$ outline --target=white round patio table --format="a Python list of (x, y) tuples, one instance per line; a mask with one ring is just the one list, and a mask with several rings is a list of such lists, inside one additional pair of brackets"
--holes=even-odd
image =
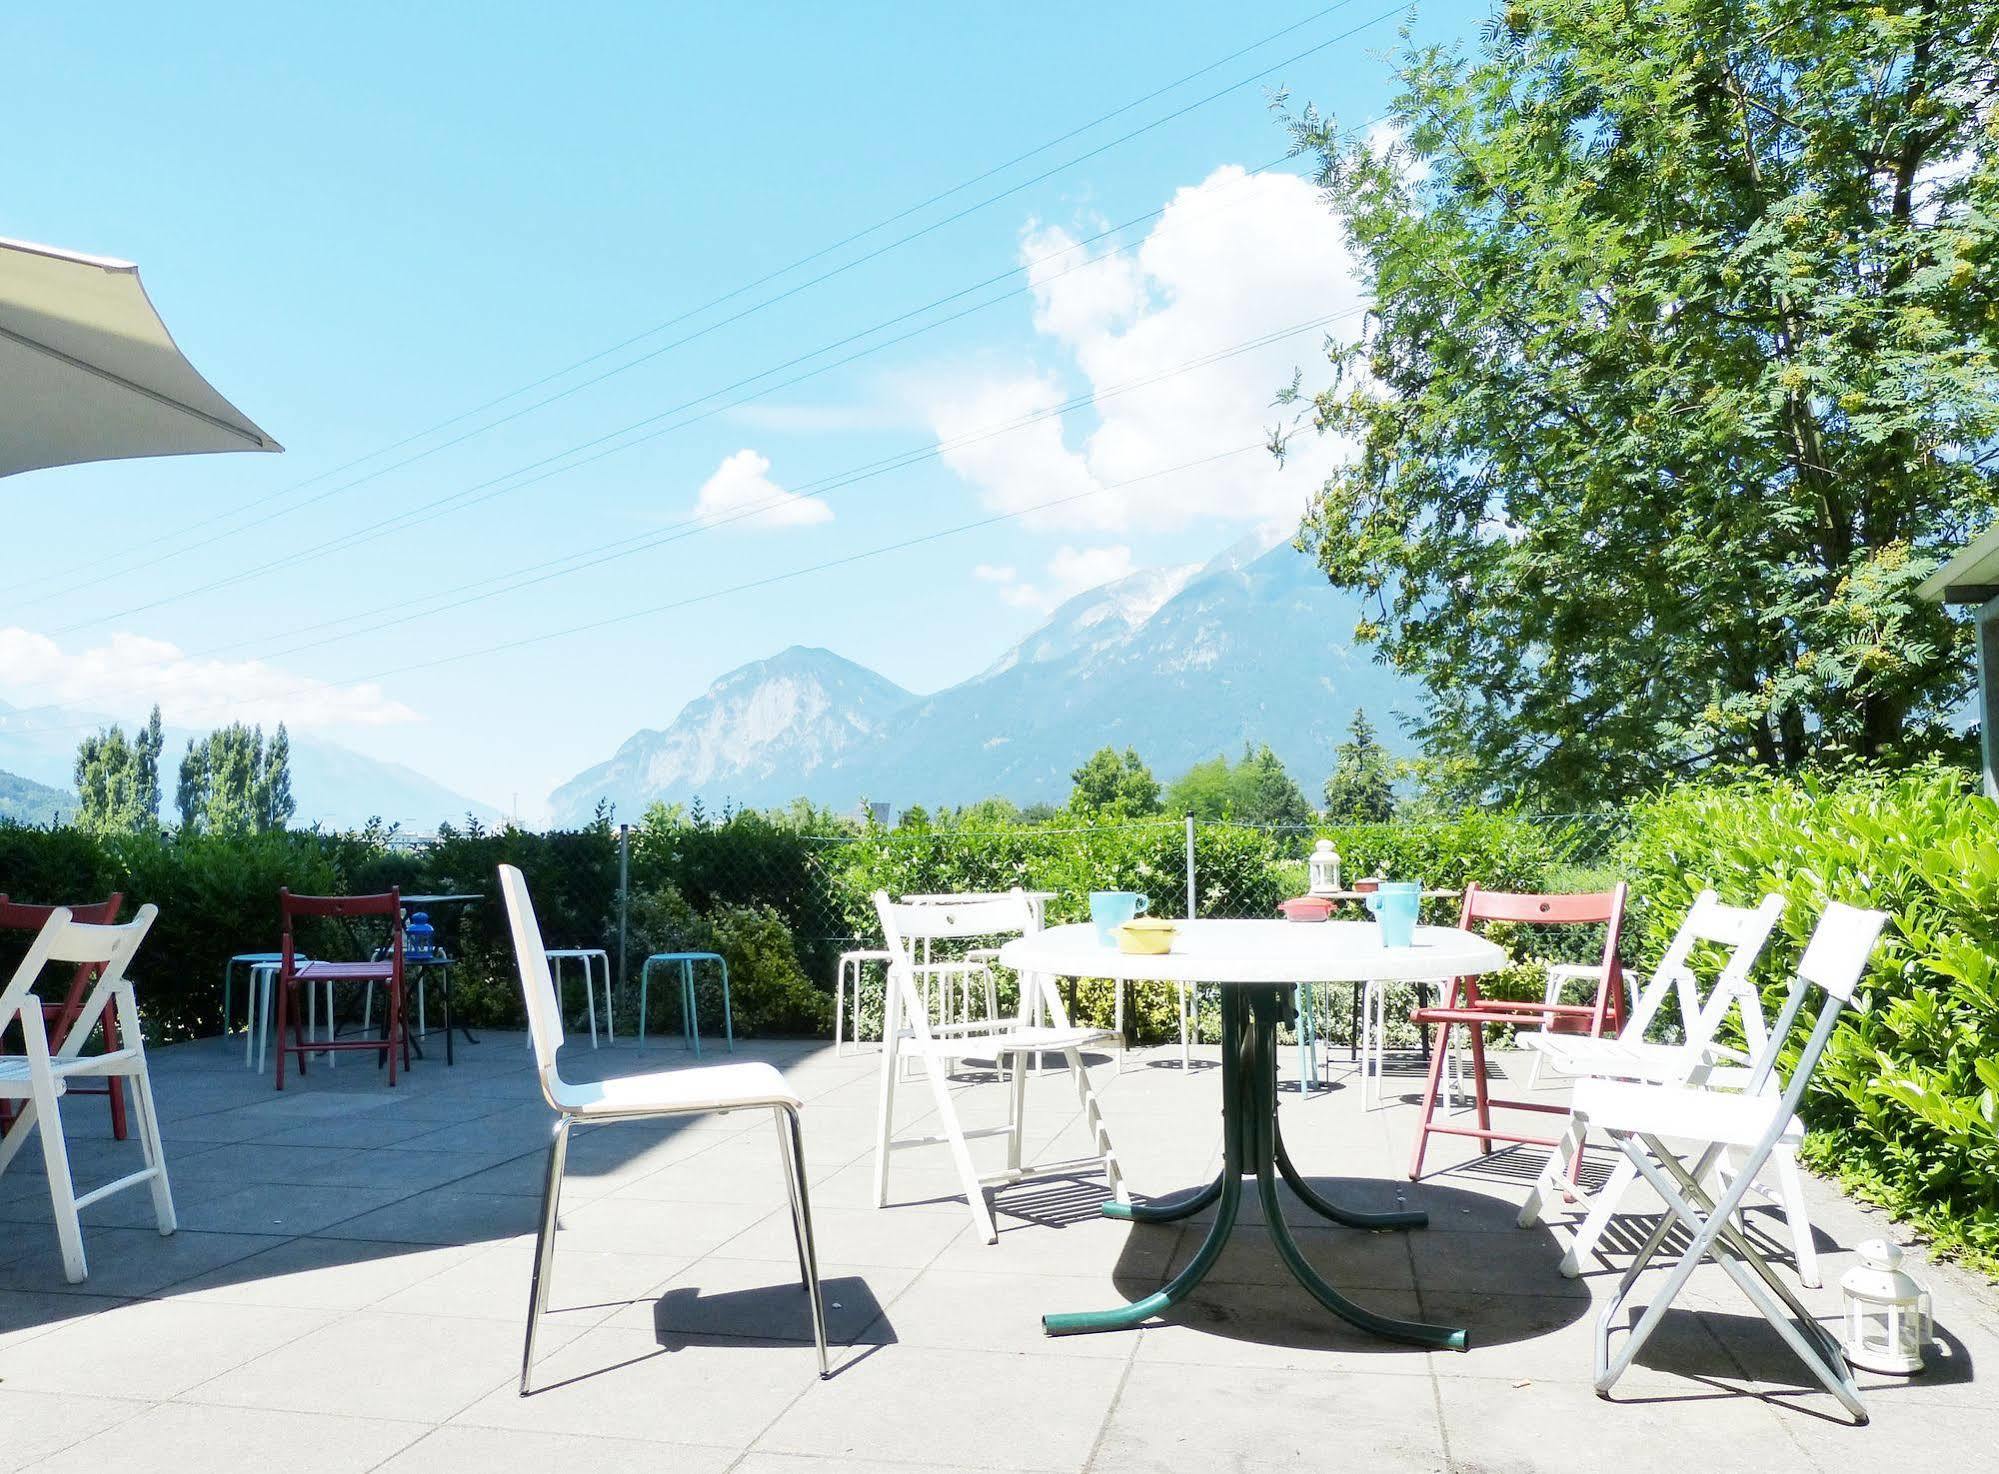
[(1356, 1304), (1322, 1278), (1304, 1258), (1284, 1221), (1276, 1188), (1279, 1177), (1310, 1210), (1341, 1224), (1368, 1229), (1413, 1228), (1428, 1224), (1422, 1211), (1367, 1212), (1332, 1203), (1307, 1184), (1288, 1156), (1277, 1124), (1277, 1026), (1294, 1019), (1297, 984), (1367, 981), (1413, 982), (1482, 974), (1509, 964), (1503, 948), (1458, 928), (1417, 927), (1411, 947), (1384, 947), (1375, 921), (1323, 922), (1199, 920), (1178, 923), (1169, 954), (1129, 955), (1099, 941), (1093, 925), (1067, 925), (1017, 938), (1000, 948), (1001, 965), (1028, 974), (1207, 984), (1221, 988), (1224, 1162), (1214, 1182), (1172, 1200), (1141, 1204), (1104, 1203), (1105, 1216), (1148, 1222), (1173, 1221), (1217, 1205), (1210, 1232), (1188, 1264), (1167, 1285), (1140, 1300), (1111, 1310), (1043, 1315), (1044, 1331), (1054, 1336), (1134, 1327), (1179, 1303), (1207, 1276), (1235, 1229), (1245, 1177), (1254, 1177), (1275, 1249), (1298, 1281), (1316, 1300), (1353, 1325), (1385, 1337), (1426, 1347), (1464, 1350), (1465, 1330), (1381, 1316)]

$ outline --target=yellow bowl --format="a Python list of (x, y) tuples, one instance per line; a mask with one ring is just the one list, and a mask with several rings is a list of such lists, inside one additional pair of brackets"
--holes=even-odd
[(1146, 917), (1119, 925), (1115, 933), (1119, 949), (1123, 953), (1137, 955), (1162, 955), (1170, 952), (1173, 938), (1177, 929), (1172, 922)]

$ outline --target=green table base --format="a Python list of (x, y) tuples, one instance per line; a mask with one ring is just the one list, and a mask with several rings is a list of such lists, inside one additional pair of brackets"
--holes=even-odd
[(1104, 1203), (1105, 1216), (1139, 1222), (1172, 1222), (1217, 1205), (1215, 1221), (1190, 1262), (1161, 1289), (1135, 1302), (1111, 1310), (1044, 1315), (1044, 1331), (1051, 1336), (1128, 1329), (1161, 1315), (1182, 1301), (1207, 1276), (1236, 1227), (1245, 1177), (1254, 1177), (1267, 1227), (1281, 1259), (1309, 1293), (1334, 1314), (1369, 1333), (1427, 1348), (1465, 1350), (1466, 1330), (1386, 1317), (1355, 1304), (1320, 1277), (1304, 1257), (1283, 1218), (1277, 1184), (1280, 1177), (1309, 1209), (1337, 1223), (1364, 1229), (1414, 1228), (1428, 1224), (1422, 1211), (1368, 1212), (1345, 1208), (1324, 1198), (1306, 1183), (1290, 1159), (1277, 1125), (1276, 1026), (1291, 1015), (1291, 987), (1230, 985), (1222, 989), (1222, 1084), (1224, 1119), (1224, 1164), (1216, 1180), (1175, 1200), (1141, 1204)]

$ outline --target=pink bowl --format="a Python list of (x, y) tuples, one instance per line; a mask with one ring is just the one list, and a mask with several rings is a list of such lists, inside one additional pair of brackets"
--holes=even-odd
[(1326, 898), (1306, 896), (1282, 901), (1276, 909), (1289, 921), (1303, 923), (1322, 923), (1330, 918), (1334, 904)]

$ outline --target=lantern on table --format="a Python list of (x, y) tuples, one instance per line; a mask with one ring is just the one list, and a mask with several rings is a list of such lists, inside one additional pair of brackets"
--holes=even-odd
[(1308, 895), (1320, 897), (1332, 897), (1340, 892), (1340, 857), (1329, 840), (1320, 839), (1308, 861)]
[(1875, 1372), (1908, 1376), (1923, 1370), (1923, 1352), (1933, 1335), (1930, 1293), (1900, 1267), (1903, 1257), (1900, 1247), (1884, 1239), (1864, 1241), (1855, 1248), (1859, 1262), (1842, 1276), (1841, 1287), (1846, 1299), (1843, 1351), (1848, 1362)]
[(405, 930), (405, 956), (428, 959), (435, 955), (435, 930), (425, 912), (415, 912), (410, 917)]

